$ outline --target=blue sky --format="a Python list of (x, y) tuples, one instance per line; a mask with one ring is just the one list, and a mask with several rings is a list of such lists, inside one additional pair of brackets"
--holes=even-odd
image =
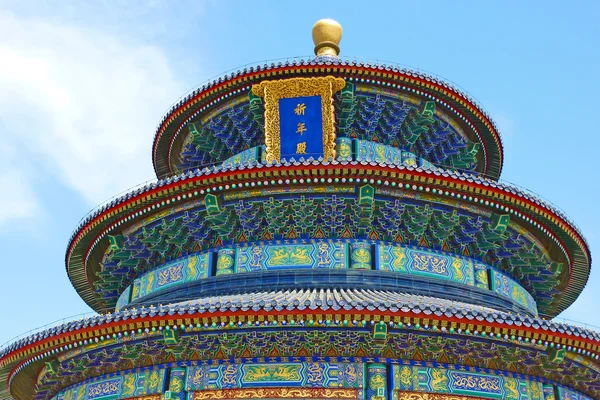
[[(0, 253), (1, 344), (18, 334), (56, 320), (90, 311), (73, 290), (65, 273), (64, 254), (68, 239), (79, 220), (95, 206), (142, 181), (152, 179), (151, 144), (156, 125), (169, 106), (190, 89), (223, 72), (252, 62), (312, 54), (311, 27), (319, 18), (334, 18), (343, 25), (342, 55), (389, 61), (438, 74), (467, 91), (487, 109), (502, 131), (505, 149), (504, 180), (526, 187), (560, 207), (580, 226), (593, 252), (600, 249), (600, 215), (596, 206), (600, 179), (596, 164), (599, 145), (596, 94), (600, 92), (598, 43), (600, 36), (598, 2), (444, 1), (411, 2), (391, 1), (211, 1), (12, 1), (0, 0), (0, 170)], [(561, 316), (600, 327), (600, 270), (592, 268), (590, 280), (579, 300)]]

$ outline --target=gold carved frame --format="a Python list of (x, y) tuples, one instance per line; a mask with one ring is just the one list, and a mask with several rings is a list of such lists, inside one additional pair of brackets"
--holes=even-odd
[(265, 138), (266, 150), (265, 159), (267, 163), (280, 162), (281, 152), (281, 146), (279, 104), (279, 99), (308, 96), (320, 96), (322, 103), (322, 121), (324, 160), (335, 159), (335, 140), (336, 136), (333, 100), (333, 94), (345, 87), (345, 79), (329, 76), (324, 77), (300, 78), (293, 78), (281, 80), (264, 81), (252, 86), (252, 93), (265, 99)]

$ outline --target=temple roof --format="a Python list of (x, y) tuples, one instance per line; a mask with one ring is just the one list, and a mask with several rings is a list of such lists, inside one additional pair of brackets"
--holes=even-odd
[[(500, 176), (503, 160), (503, 151), (499, 132), (492, 120), (472, 98), (440, 79), (423, 73), (395, 66), (329, 57), (318, 57), (310, 60), (297, 60), (253, 66), (224, 76), (200, 87), (182, 99), (168, 111), (157, 128), (153, 148), (153, 163), (158, 177), (168, 176), (195, 165), (206, 165), (221, 161), (231, 155), (262, 143), (263, 116), (264, 112), (262, 102), (249, 99), (252, 84), (267, 80), (331, 75), (344, 78), (350, 88), (335, 99), (338, 137), (358, 137), (393, 145), (417, 153), (435, 163), (457, 169), (473, 169), (478, 173), (496, 179)], [(415, 123), (412, 119), (428, 102), (434, 104), (436, 120)], [(192, 125), (201, 122), (201, 142), (191, 143)], [(196, 152), (201, 148), (206, 148), (206, 152)], [(475, 160), (468, 161), (471, 156), (476, 156)]]
[(359, 289), (345, 290), (315, 289), (311, 290), (288, 290), (213, 296), (182, 303), (152, 306), (99, 315), (59, 325), (16, 341), (0, 350), (0, 358), (18, 349), (47, 338), (86, 328), (99, 327), (110, 324), (151, 317), (196, 317), (206, 313), (225, 312), (296, 311), (365, 311), (414, 313), (418, 315), (447, 318), (491, 324), (498, 323), (517, 328), (531, 328), (541, 331), (559, 333), (600, 342), (600, 333), (589, 329), (526, 315), (508, 313), (467, 303), (424, 296), (386, 291)]
[[(90, 257), (101, 241), (106, 246), (107, 236), (115, 229), (121, 230), (135, 221), (148, 216), (156, 211), (150, 205), (157, 202), (168, 209), (175, 203), (187, 200), (193, 193), (204, 194), (204, 187), (214, 192), (235, 190), (231, 184), (246, 181), (246, 185), (256, 185), (254, 181), (248, 182), (247, 178), (260, 172), (265, 178), (281, 176), (289, 169), (306, 172), (309, 177), (311, 169), (323, 169), (325, 176), (347, 177), (358, 171), (365, 177), (377, 172), (379, 179), (390, 177), (394, 174), (400, 174), (406, 182), (402, 187), (417, 192), (430, 190), (437, 196), (448, 196), (476, 202), (478, 207), (488, 207), (508, 213), (540, 238), (546, 246), (569, 260), (570, 268), (565, 270), (568, 278), (560, 286), (560, 295), (556, 296), (557, 303), (548, 308), (540, 308), (541, 315), (555, 316), (575, 300), (585, 285), (589, 276), (590, 256), (587, 243), (577, 228), (558, 210), (528, 192), (508, 184), (472, 175), (438, 169), (428, 170), (420, 168), (364, 162), (324, 162), (316, 160), (306, 160), (273, 165), (264, 165), (257, 162), (227, 167), (218, 166), (189, 172), (141, 187), (107, 204), (89, 215), (80, 225), (72, 238), (66, 255), (67, 269), (70, 279), (84, 300), (97, 310), (106, 309), (101, 306), (102, 300), (89, 284), (95, 279), (96, 263), (100, 262), (97, 256), (91, 262)], [(395, 179), (372, 181), (377, 186), (395, 185)], [(422, 185), (430, 178), (435, 179), (443, 190), (433, 190), (437, 185)], [(473, 194), (464, 196), (460, 192), (465, 190)], [(457, 190), (456, 183), (464, 186), (463, 190)], [(537, 280), (545, 280), (545, 276), (536, 276)], [(281, 184), (288, 185), (285, 181), (281, 180)], [(195, 188), (187, 195), (191, 187)], [(260, 180), (260, 185), (267, 184)]]

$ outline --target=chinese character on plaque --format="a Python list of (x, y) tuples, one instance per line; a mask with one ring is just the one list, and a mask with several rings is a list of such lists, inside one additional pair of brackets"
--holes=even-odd
[(333, 94), (345, 87), (345, 81), (341, 78), (327, 76), (315, 78), (292, 78), (283, 80), (265, 81), (253, 86), (252, 93), (265, 98), (265, 143), (266, 147), (264, 158), (267, 162), (278, 162), (282, 159), (317, 158), (321, 157), (326, 160), (335, 158), (335, 127), (333, 101)]

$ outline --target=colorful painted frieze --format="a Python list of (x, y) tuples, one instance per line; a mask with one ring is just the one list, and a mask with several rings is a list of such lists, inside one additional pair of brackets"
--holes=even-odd
[(558, 395), (558, 400), (593, 400), (593, 398), (584, 395), (580, 393), (570, 389), (560, 386), (559, 385), (557, 389)]
[(491, 290), (502, 296), (510, 299), (521, 305), (531, 311), (537, 316), (537, 306), (535, 301), (531, 295), (520, 285), (515, 281), (506, 275), (492, 269), (490, 270), (491, 282)]
[(257, 161), (260, 159), (259, 153), (260, 147), (258, 146), (246, 150), (239, 153), (223, 161), (222, 166), (225, 168), (230, 168), (241, 165), (247, 165)]
[(393, 399), (398, 399), (397, 392), (422, 392), (448, 394), (472, 396), (494, 399), (511, 400), (544, 400), (543, 387), (542, 383), (498, 375), (430, 367), (402, 365), (393, 365), (392, 382), (394, 393)]
[(387, 369), (385, 364), (372, 363), (374, 364), (367, 364), (367, 382), (366, 399), (370, 400), (387, 399), (388, 388), (387, 385)]
[(131, 299), (131, 290), (132, 286), (130, 285), (122, 292), (117, 301), (116, 307), (116, 311), (119, 311), (129, 303)]
[(554, 386), (549, 384), (544, 384), (543, 386), (543, 390), (544, 400), (556, 400), (556, 395)]
[(187, 393), (185, 390), (186, 376), (187, 368), (172, 368), (170, 372), (169, 378), (168, 391), (170, 400), (187, 400)]
[(338, 161), (353, 161), (353, 139), (340, 137), (336, 139), (336, 156)]
[(116, 377), (109, 378), (87, 383), (69, 388), (63, 391), (53, 398), (56, 400), (110, 400), (143, 396), (163, 393), (165, 388), (166, 376), (167, 369), (159, 369), (135, 373), (131, 373)]
[(235, 267), (235, 272), (248, 272), (260, 270), (274, 270), (284, 268), (318, 268), (341, 269), (347, 268), (347, 247), (346, 243), (340, 242), (334, 242), (320, 241), (320, 242), (301, 244), (287, 244), (254, 246), (250, 246), (237, 249), (237, 253)]
[(475, 286), (478, 288), (489, 290), (490, 288), (488, 272), (488, 268), (485, 264), (474, 262), (475, 282)]
[(417, 159), (416, 155), (410, 152), (406, 151), (402, 151), (401, 155), (402, 159), (402, 165), (409, 167), (416, 167), (418, 166)]
[(236, 250), (231, 248), (223, 248), (218, 251), (218, 255), (216, 269), (216, 276), (223, 275), (228, 275), (234, 273), (235, 263), (235, 256)]
[(402, 150), (398, 148), (391, 146), (373, 142), (364, 140), (356, 140), (356, 161), (364, 161), (400, 165), (402, 162)]
[(206, 365), (189, 367), (187, 372), (186, 391), (196, 391), (222, 389), (229, 389), (259, 387), (311, 387), (334, 388), (362, 388), (364, 379), (364, 363), (331, 363), (307, 362), (305, 363), (240, 364), (218, 365)]
[(211, 253), (204, 253), (202, 254), (195, 254), (169, 263), (145, 274), (134, 281), (131, 296), (131, 302), (137, 299), (182, 283), (203, 279), (208, 277), (210, 272), (211, 258)]
[(418, 275), (441, 279), (464, 284), (471, 286), (475, 286), (473, 261), (467, 258), (454, 256), (449, 254), (432, 250), (426, 250), (396, 245), (382, 244), (376, 246), (377, 256), (377, 269), (387, 271)]
[(372, 245), (368, 243), (358, 242), (351, 242), (350, 245), (350, 261), (352, 269), (372, 269)]

